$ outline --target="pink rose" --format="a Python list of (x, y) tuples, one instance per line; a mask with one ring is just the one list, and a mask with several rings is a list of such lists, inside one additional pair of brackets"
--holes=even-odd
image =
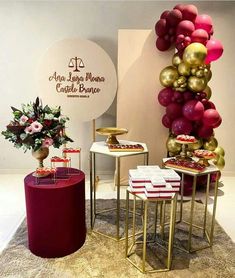
[(20, 123), (24, 124), (25, 123), (27, 122), (28, 118), (27, 116), (23, 115), (22, 115), (20, 119)]
[(37, 121), (34, 121), (30, 126), (32, 127), (33, 133), (40, 132), (42, 130), (43, 126), (42, 124)]
[(34, 133), (32, 128), (33, 127), (29, 126), (24, 129), (25, 133), (29, 134), (33, 134)]
[(53, 143), (53, 139), (48, 137), (49, 138), (45, 138), (43, 141), (42, 147), (50, 147)]

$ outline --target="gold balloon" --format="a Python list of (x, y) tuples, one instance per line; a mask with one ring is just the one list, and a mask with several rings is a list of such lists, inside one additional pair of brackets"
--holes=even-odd
[(204, 74), (206, 79), (207, 79), (207, 82), (209, 82), (212, 76), (212, 74), (211, 70), (206, 70), (208, 69), (204, 70)]
[(201, 68), (200, 70), (197, 70), (195, 75), (197, 76), (195, 77), (200, 77), (198, 78), (203, 77), (204, 77), (204, 72)]
[(178, 72), (176, 68), (172, 66), (169, 66), (165, 68), (161, 71), (160, 76), (160, 80), (161, 84), (165, 87), (171, 87), (176, 79), (178, 78)]
[(217, 167), (221, 170), (223, 169), (225, 165), (225, 161), (223, 156), (220, 155), (217, 161), (218, 162), (214, 162)]
[(166, 143), (167, 150), (172, 153), (177, 153), (181, 151), (181, 146), (180, 144), (175, 142), (175, 138), (171, 137), (169, 137)]
[(175, 53), (172, 59), (172, 63), (174, 66), (178, 66), (182, 61), (183, 60), (179, 57), (178, 53)]
[(194, 75), (196, 75), (197, 69), (198, 68), (192, 68), (191, 70), (191, 74)]
[(202, 91), (206, 93), (206, 98), (209, 100), (211, 97), (212, 93), (211, 88), (207, 85), (205, 89)]
[(203, 145), (204, 149), (211, 151), (213, 151), (217, 148), (218, 144), (217, 139), (214, 137), (209, 138), (207, 141), (205, 141)]
[(181, 87), (183, 85), (179, 85), (181, 86), (176, 88), (175, 89), (175, 90), (180, 92), (184, 92), (188, 89), (185, 87)]
[(178, 71), (180, 75), (189, 76), (191, 74), (191, 70), (190, 65), (183, 62), (181, 62), (178, 67)]
[(178, 84), (180, 85), (185, 84), (187, 79), (186, 78), (185, 76), (180, 76), (177, 81)]
[(225, 156), (225, 152), (223, 148), (219, 146), (217, 147), (216, 148), (214, 151), (216, 154), (223, 156)]
[(203, 144), (203, 140), (202, 139), (198, 139), (196, 143), (188, 144), (188, 150), (192, 151), (195, 150), (196, 150), (201, 148)]
[(199, 43), (191, 43), (185, 48), (183, 56), (183, 61), (191, 66), (195, 67), (196, 66), (202, 65), (206, 57), (207, 53), (207, 49), (203, 44)]
[(199, 78), (195, 76), (190, 76), (188, 79), (188, 87), (191, 91), (196, 92), (200, 92), (204, 90), (206, 88), (207, 84), (206, 78), (202, 77), (203, 78)]

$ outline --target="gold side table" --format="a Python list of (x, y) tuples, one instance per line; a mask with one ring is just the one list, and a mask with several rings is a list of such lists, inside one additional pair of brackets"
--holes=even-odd
[[(148, 161), (149, 153), (147, 147), (145, 143), (134, 142), (130, 141), (119, 140), (121, 144), (141, 144), (144, 148), (144, 150), (140, 152), (110, 152), (108, 147), (104, 141), (98, 142), (93, 143), (90, 149), (90, 217), (91, 229), (92, 231), (117, 241), (121, 240), (120, 233), (120, 226), (119, 222), (120, 218), (120, 209), (121, 211), (120, 204), (120, 168), (121, 158), (131, 156), (142, 155), (144, 159), (143, 164), (148, 166)], [(117, 188), (116, 208), (114, 208), (98, 211), (96, 209), (96, 188), (95, 184), (96, 180), (96, 155), (98, 154), (113, 157), (116, 163), (116, 175), (115, 181)], [(110, 236), (99, 231), (95, 230), (95, 225), (96, 215), (108, 212), (116, 209), (116, 236)]]
[[(206, 167), (206, 169), (202, 172), (197, 173), (189, 170), (186, 170), (165, 165), (165, 168), (176, 170), (175, 171), (182, 174), (181, 183), (181, 193), (180, 204), (179, 219), (175, 222), (180, 223), (188, 224), (188, 240), (186, 248), (179, 248), (188, 252), (193, 252), (207, 248), (213, 246), (213, 240), (215, 221), (218, 192), (219, 169), (214, 165), (211, 164), (210, 166)], [(202, 218), (203, 226), (196, 225), (194, 222), (194, 210), (196, 193), (197, 181), (197, 177), (207, 175), (207, 181), (205, 198), (204, 209), (204, 213)], [(185, 221), (183, 217), (183, 205), (184, 183), (184, 176), (187, 175), (194, 177), (193, 178), (192, 194), (191, 201), (190, 214), (189, 221)], [(208, 223), (208, 203), (210, 184), (210, 178), (212, 174), (216, 174), (216, 178), (214, 188), (214, 192), (213, 197), (214, 197), (212, 214), (210, 227), (209, 228), (209, 232), (207, 227)], [(198, 247), (193, 247), (192, 242), (193, 228), (196, 228), (202, 230), (202, 239), (204, 239), (208, 242), (204, 246)], [(169, 159), (170, 158), (163, 158), (163, 164)]]
[[(125, 239), (126, 243), (125, 254), (126, 259), (134, 266), (143, 273), (148, 273), (168, 271), (170, 270), (172, 262), (173, 245), (174, 237), (175, 223), (177, 203), (177, 194), (173, 194), (172, 198), (154, 198), (149, 199), (143, 194), (139, 194), (133, 193), (127, 188), (126, 207), (126, 212)], [(165, 260), (164, 267), (158, 268), (148, 265), (148, 270), (146, 265), (147, 263), (146, 259), (147, 257), (147, 244), (149, 243), (160, 244), (156, 242), (156, 235), (158, 212), (158, 203), (162, 204), (164, 202), (169, 201), (171, 206), (170, 213), (169, 234), (167, 252), (167, 257), (163, 260)], [(136, 216), (135, 212), (136, 208), (136, 199), (143, 201), (143, 225), (142, 234), (143, 239), (139, 241), (136, 237)], [(148, 206), (150, 202), (154, 202), (156, 206), (155, 209), (155, 214), (154, 223), (153, 227), (154, 229), (153, 233), (154, 237), (151, 241), (147, 240), (148, 218)], [(129, 195), (132, 195), (134, 199), (133, 202), (133, 208), (132, 231), (132, 242), (129, 247), (129, 237), (128, 233), (129, 229)], [(132, 250), (139, 245), (142, 245), (142, 257), (140, 262), (134, 261), (132, 256), (136, 254), (136, 252)], [(156, 256), (159, 255), (157, 250)]]

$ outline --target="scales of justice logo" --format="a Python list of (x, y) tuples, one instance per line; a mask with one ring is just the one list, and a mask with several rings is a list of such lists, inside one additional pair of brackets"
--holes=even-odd
[(101, 83), (105, 83), (105, 77), (103, 76), (97, 75), (90, 70), (86, 71), (82, 71), (82, 69), (85, 69), (84, 59), (78, 56), (76, 56), (69, 59), (67, 66), (70, 69), (69, 72), (61, 74), (55, 70), (53, 74), (49, 76), (49, 82), (53, 83), (56, 93), (63, 93), (67, 95), (67, 97), (73, 97), (88, 98), (92, 95), (97, 94), (101, 92)]

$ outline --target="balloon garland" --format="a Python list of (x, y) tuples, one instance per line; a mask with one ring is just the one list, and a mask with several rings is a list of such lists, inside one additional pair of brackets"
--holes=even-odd
[(165, 107), (166, 111), (162, 118), (162, 124), (171, 131), (166, 143), (166, 146), (170, 156), (176, 156), (181, 150), (181, 146), (175, 142), (176, 136), (180, 134), (186, 134), (195, 136), (199, 141), (194, 144), (190, 144), (190, 149), (194, 150), (202, 148), (216, 152), (216, 157), (213, 162), (222, 170), (225, 164), (224, 157), (224, 151), (222, 147), (218, 147), (218, 143), (214, 135), (214, 129), (220, 126), (222, 119), (214, 104), (210, 99), (212, 92), (208, 84), (212, 76), (210, 67), (210, 63), (220, 58), (223, 53), (223, 47), (220, 41), (212, 37), (214, 32), (212, 20), (209, 15), (199, 15), (196, 6), (179, 4), (174, 7), (172, 11), (164, 11), (155, 25), (155, 31), (157, 36), (156, 43), (156, 48), (161, 51), (167, 51), (171, 46), (175, 47), (176, 52), (172, 58), (172, 65), (165, 67), (160, 73), (160, 83), (164, 88), (157, 95), (158, 102)]

